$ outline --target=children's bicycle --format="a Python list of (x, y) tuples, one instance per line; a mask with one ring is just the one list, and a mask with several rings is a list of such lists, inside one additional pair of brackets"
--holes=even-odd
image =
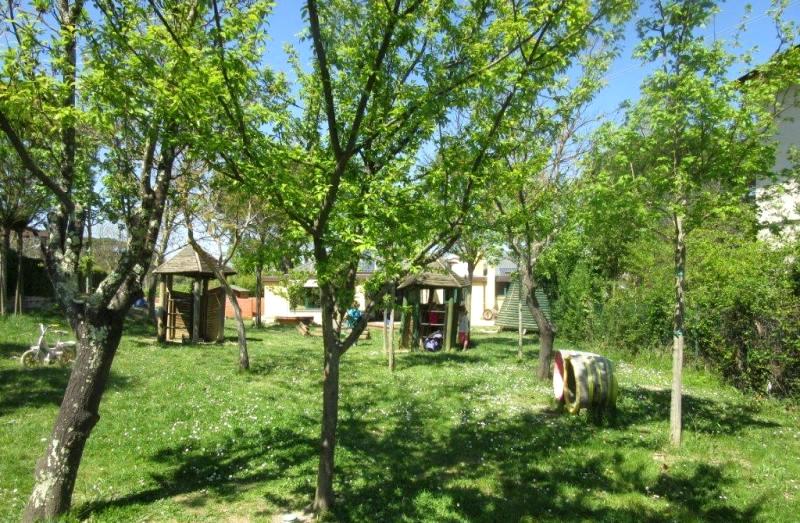
[(20, 358), (22, 365), (29, 367), (45, 364), (59, 363), (66, 364), (75, 359), (77, 351), (77, 343), (74, 341), (61, 341), (60, 336), (66, 334), (66, 331), (58, 330), (51, 331), (58, 336), (58, 338), (53, 348), (49, 347), (46, 338), (47, 333), (50, 327), (39, 323), (40, 335), (36, 345), (31, 346), (30, 349), (23, 353)]

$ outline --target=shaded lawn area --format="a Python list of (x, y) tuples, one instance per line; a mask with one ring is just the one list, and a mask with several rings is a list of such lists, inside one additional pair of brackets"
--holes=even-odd
[[(662, 356), (616, 358), (621, 389), (617, 423), (594, 426), (586, 418), (549, 413), (550, 386), (535, 382), (536, 346), (529, 342), (523, 360), (517, 360), (514, 334), (476, 336), (479, 347), (466, 353), (400, 353), (395, 374), (387, 371), (379, 331), (372, 341), (361, 342), (343, 357), (336, 484), (337, 502), (331, 521), (796, 521), (800, 505), (800, 413), (793, 403), (755, 399), (737, 392), (698, 369), (686, 370), (685, 446), (676, 452), (668, 447), (669, 360)], [(236, 372), (237, 350), (232, 336), (225, 345), (157, 346), (145, 325), (131, 327), (121, 345), (101, 410), (101, 419), (88, 443), (75, 490), (73, 518), (100, 521), (174, 520), (215, 521), (269, 520), (277, 514), (303, 508), (313, 498), (321, 401), (321, 345), (318, 339), (302, 338), (292, 329), (249, 330), (252, 372)], [(51, 428), (69, 369), (57, 367), (24, 369), (13, 359), (35, 340), (37, 318), (0, 318), (0, 520), (17, 520), (32, 486), (32, 470)]]

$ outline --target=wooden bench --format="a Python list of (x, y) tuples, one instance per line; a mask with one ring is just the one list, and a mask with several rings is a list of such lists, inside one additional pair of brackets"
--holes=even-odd
[[(323, 335), (321, 329), (316, 329), (312, 330), (309, 326), (304, 323), (296, 323), (296, 331), (303, 336), (310, 336), (319, 337)], [(371, 335), (369, 330), (365, 329), (359, 337), (360, 340), (371, 340)], [(350, 331), (345, 331), (344, 333), (345, 335)]]

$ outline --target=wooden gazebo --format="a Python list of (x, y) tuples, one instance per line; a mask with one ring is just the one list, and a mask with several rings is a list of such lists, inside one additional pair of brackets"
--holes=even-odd
[[(189, 245), (180, 250), (175, 256), (152, 271), (160, 276), (160, 300), (161, 310), (159, 318), (158, 337), (160, 341), (221, 341), (224, 330), (225, 293), (221, 287), (209, 289), (209, 282), (214, 276), (214, 267), (218, 267), (225, 276), (236, 274), (230, 267), (219, 267), (218, 262), (209, 254), (204, 251), (197, 252)], [(182, 292), (173, 289), (173, 279), (176, 275), (192, 278), (192, 292)]]
[(446, 351), (456, 345), (458, 313), (464, 301), (464, 290), (469, 284), (465, 279), (458, 276), (444, 263), (438, 261), (428, 266), (425, 271), (407, 276), (400, 283), (397, 288), (402, 294), (404, 307), (401, 322), (401, 347), (418, 348), (421, 339), (437, 330), (441, 330), (444, 335), (444, 347)]

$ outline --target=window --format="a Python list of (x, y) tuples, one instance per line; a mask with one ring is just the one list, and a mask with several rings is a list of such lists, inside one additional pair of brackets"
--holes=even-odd
[(317, 287), (304, 287), (299, 293), (296, 305), (292, 308), (297, 311), (319, 309), (321, 308), (321, 302), (320, 289)]
[(508, 293), (510, 288), (510, 282), (497, 282), (495, 289), (496, 293), (495, 291), (496, 296), (501, 296), (505, 297)]

